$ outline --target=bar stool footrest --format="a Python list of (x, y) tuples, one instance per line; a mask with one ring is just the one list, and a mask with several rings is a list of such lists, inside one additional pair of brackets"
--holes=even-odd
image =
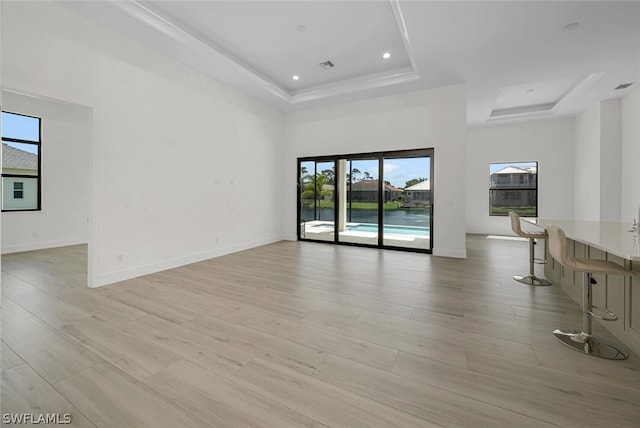
[(628, 358), (629, 354), (628, 351), (618, 347), (612, 343), (603, 339), (600, 339), (577, 330), (556, 329), (553, 334), (560, 342), (572, 349), (587, 355), (606, 359), (621, 360)]
[[(589, 314), (595, 318), (604, 321), (617, 321), (619, 318), (616, 314), (612, 312), (605, 308), (603, 308), (596, 306), (591, 306), (588, 311)], [(596, 310), (605, 314), (604, 316), (593, 311)]]
[(524, 276), (520, 275), (516, 275), (512, 278), (518, 282), (529, 285), (536, 286), (549, 286), (553, 284), (551, 282), (543, 278), (539, 278), (535, 276), (530, 275)]

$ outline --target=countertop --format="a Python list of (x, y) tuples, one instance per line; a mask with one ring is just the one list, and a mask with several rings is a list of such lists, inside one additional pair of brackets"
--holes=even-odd
[(554, 225), (563, 229), (568, 238), (586, 244), (590, 246), (631, 261), (640, 261), (640, 248), (637, 231), (631, 231), (632, 227), (632, 223), (612, 222), (580, 221), (553, 219), (528, 218), (521, 217), (524, 221), (543, 228), (548, 224)]

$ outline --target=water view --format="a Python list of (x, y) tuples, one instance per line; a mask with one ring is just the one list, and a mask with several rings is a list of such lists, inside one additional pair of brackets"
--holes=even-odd
[[(430, 217), (426, 209), (395, 209), (384, 211), (384, 225), (429, 227), (430, 223)], [(378, 224), (378, 209), (354, 209), (350, 210), (351, 218), (349, 218), (349, 210), (347, 210), (347, 222), (359, 223)], [(334, 222), (334, 212), (333, 208), (318, 208), (318, 217), (314, 216), (314, 207), (304, 207), (301, 211), (301, 221), (308, 221), (317, 220)]]

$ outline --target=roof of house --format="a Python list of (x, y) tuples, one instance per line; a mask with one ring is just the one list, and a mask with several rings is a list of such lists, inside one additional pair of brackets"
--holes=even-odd
[(3, 168), (12, 168), (38, 170), (38, 155), (10, 146), (6, 143), (2, 143), (2, 164)]
[(426, 191), (430, 190), (430, 183), (429, 178), (418, 183), (413, 185), (406, 188), (405, 191)]
[[(379, 180), (375, 179), (373, 180), (363, 180), (356, 182), (352, 184), (352, 189), (355, 191), (377, 191), (379, 188)], [(402, 192), (402, 190), (392, 185), (384, 183), (385, 190)]]
[(521, 168), (513, 166), (509, 166), (495, 172), (494, 174), (532, 174), (536, 173), (536, 166)]

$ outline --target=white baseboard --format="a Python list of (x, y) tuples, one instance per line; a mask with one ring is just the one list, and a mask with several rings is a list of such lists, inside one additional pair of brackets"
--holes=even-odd
[(240, 243), (218, 248), (200, 253), (185, 256), (120, 271), (97, 274), (89, 278), (89, 287), (94, 288), (162, 271), (218, 257), (236, 252), (253, 248), (282, 240), (281, 236)]
[(86, 244), (87, 242), (83, 240), (59, 240), (57, 241), (49, 241), (37, 242), (22, 244), (7, 245), (3, 245), (1, 250), (1, 254), (7, 254), (21, 252), (40, 250), (44, 249), (62, 247), (74, 245)]
[(448, 257), (466, 259), (467, 257), (466, 249), (464, 250), (446, 249), (434, 248), (433, 251), (433, 256)]

